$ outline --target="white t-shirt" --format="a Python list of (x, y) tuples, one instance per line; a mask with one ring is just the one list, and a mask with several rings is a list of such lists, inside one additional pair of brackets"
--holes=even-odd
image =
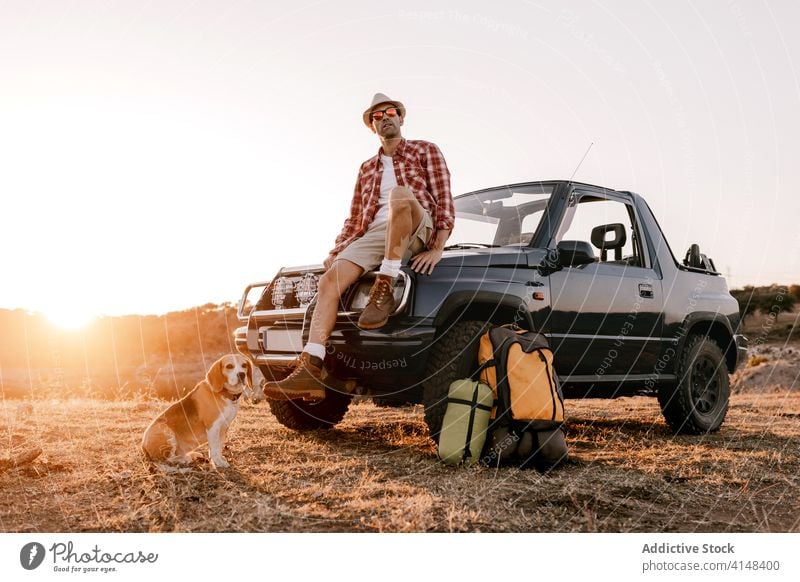
[(381, 159), (383, 170), (381, 181), (380, 196), (378, 206), (378, 210), (373, 221), (373, 225), (388, 221), (389, 211), (389, 195), (391, 190), (398, 185), (396, 179), (392, 157), (381, 154)]

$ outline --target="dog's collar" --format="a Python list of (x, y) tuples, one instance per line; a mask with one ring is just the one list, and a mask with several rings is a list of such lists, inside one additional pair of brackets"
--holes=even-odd
[(234, 402), (238, 400), (242, 394), (242, 392), (237, 393), (233, 393), (227, 390), (227, 388), (224, 388), (222, 392), (223, 397), (224, 397)]

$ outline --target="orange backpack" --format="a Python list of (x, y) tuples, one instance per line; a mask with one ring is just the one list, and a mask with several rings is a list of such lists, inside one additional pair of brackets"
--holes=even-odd
[(566, 445), (561, 428), (564, 421), (564, 409), (563, 398), (553, 364), (553, 354), (546, 337), (541, 334), (525, 330), (512, 324), (489, 329), (480, 339), (478, 359), (481, 380), (492, 388), (496, 403), (491, 413), (490, 436), (487, 445), (488, 464), (493, 464), (493, 460), (516, 459), (526, 463), (530, 460), (542, 460), (554, 465), (566, 458)]

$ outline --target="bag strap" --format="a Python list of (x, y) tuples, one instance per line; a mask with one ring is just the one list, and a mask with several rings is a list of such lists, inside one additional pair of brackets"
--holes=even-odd
[(491, 411), (493, 407), (486, 405), (477, 403), (476, 401), (472, 401), (463, 399), (455, 398), (448, 398), (446, 402), (451, 403), (460, 404), (470, 406), (480, 410)]
[(540, 348), (538, 352), (539, 357), (544, 364), (545, 371), (547, 375), (548, 381), (550, 388), (550, 392), (552, 403), (552, 409), (553, 411), (551, 420), (555, 420), (558, 405), (556, 401), (557, 387), (552, 376), (550, 372), (550, 368), (546, 359)]
[(469, 419), (464, 450), (461, 462), (464, 463), (472, 454), (470, 448), (474, 421), (477, 405), (478, 407), (478, 394), (479, 384), (476, 383), (473, 393), (472, 400), (470, 403), (470, 414)]
[(496, 366), (496, 358), (492, 357), (479, 366), (470, 376), (470, 380), (479, 380), (480, 373), (487, 368), (491, 367)]
[(495, 349), (493, 359), (497, 362), (496, 367), (496, 380), (497, 384), (496, 389), (498, 400), (497, 420), (506, 417), (510, 420), (513, 420), (511, 411), (510, 392), (510, 388), (508, 384), (508, 372), (505, 364), (506, 364), (509, 349), (512, 344), (517, 342), (516, 338), (510, 337), (505, 337)]

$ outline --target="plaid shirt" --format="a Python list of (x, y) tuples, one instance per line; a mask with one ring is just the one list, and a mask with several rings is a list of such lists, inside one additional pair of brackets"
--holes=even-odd
[[(450, 174), (441, 151), (435, 144), (424, 141), (403, 139), (392, 157), (398, 186), (408, 187), (422, 206), (432, 213), (434, 230), (449, 230), (453, 228), (455, 213), (450, 187)], [(352, 242), (364, 234), (373, 220), (378, 210), (383, 167), (380, 158), (382, 147), (377, 155), (364, 162), (360, 168), (351, 205), (350, 214), (344, 223), (342, 231), (337, 238), (331, 254), (336, 255)]]

